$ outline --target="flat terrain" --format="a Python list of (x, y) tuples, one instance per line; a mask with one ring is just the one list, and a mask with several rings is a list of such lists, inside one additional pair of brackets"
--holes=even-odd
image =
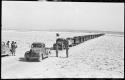
[[(12, 56), (2, 57), (1, 70), (1, 76), (3, 79), (6, 78), (123, 78), (124, 76), (124, 38), (123, 36), (111, 35), (106, 34), (106, 35), (90, 40), (87, 41), (76, 46), (70, 48), (69, 51), (69, 58), (66, 58), (65, 55), (65, 50), (59, 52), (59, 58), (55, 57), (55, 51), (53, 50), (49, 56), (50, 57), (43, 60), (44, 61), (39, 62), (33, 61), (35, 62), (29, 62), (24, 59), (24, 54), (28, 49), (29, 51), (29, 44), (24, 40), (23, 42), (23, 38), (21, 41), (18, 37), (16, 40), (18, 41), (19, 46), (17, 49), (16, 56)], [(53, 43), (54, 41), (54, 39), (52, 39), (51, 43)], [(49, 43), (45, 42), (49, 45), (50, 43), (48, 42)], [(31, 42), (33, 40), (32, 38)]]

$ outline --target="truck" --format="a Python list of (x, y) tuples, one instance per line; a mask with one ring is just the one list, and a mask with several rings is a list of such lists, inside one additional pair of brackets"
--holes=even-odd
[(58, 49), (61, 50), (65, 49), (66, 48), (67, 40), (63, 38), (59, 38), (55, 41), (57, 42), (53, 44), (53, 49), (56, 50), (56, 46), (58, 46)]
[(44, 43), (38, 42), (33, 42), (31, 45), (31, 49), (30, 50), (25, 52), (25, 56), (24, 54), (25, 59), (29, 61), (30, 60), (36, 60), (40, 61), (44, 59), (44, 58), (48, 58), (49, 52), (50, 54), (50, 49), (46, 47)]

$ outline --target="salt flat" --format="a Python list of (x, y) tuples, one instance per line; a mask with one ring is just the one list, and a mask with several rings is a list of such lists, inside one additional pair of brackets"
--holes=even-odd
[[(45, 42), (47, 47), (51, 47), (54, 42), (55, 42), (56, 38), (56, 32), (38, 32), (34, 31), (30, 32), (21, 32), (11, 31), (9, 32), (3, 32), (2, 36), (2, 40), (5, 41), (9, 40), (13, 40), (17, 41), (18, 46), (16, 56), (10, 56), (2, 58), (1, 73), (1, 77), (4, 78), (123, 78), (124, 76), (124, 36), (116, 36), (107, 34), (103, 36), (90, 40), (76, 46), (70, 48), (69, 51), (69, 58), (66, 58), (65, 55), (65, 50), (61, 51), (59, 51), (59, 58), (55, 57), (55, 51), (51, 51), (52, 53), (48, 58), (40, 62), (28, 62), (24, 60), (24, 53), (28, 50), (30, 49), (30, 44), (35, 41), (38, 41)], [(65, 37), (64, 38), (72, 36), (77, 36), (89, 34), (94, 34), (92, 33), (83, 33), (59, 32), (61, 37)]]

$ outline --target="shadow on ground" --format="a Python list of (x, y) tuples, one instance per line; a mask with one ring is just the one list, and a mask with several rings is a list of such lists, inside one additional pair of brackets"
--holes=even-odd
[(1, 57), (8, 57), (10, 55), (1, 55)]
[(50, 55), (49, 57), (61, 58), (68, 58), (64, 56), (60, 56), (56, 57), (56, 55), (54, 56), (55, 55)]
[[(41, 62), (37, 60), (38, 59), (30, 60), (26, 60), (24, 57), (20, 57), (18, 61), (25, 62)], [(68, 58), (66, 57), (61, 56), (55, 57), (57, 56), (50, 56), (47, 58), (51, 57), (62, 58)], [(46, 59), (45, 57), (44, 59)]]
[(27, 60), (23, 57), (21, 57), (20, 56), (19, 61), (26, 62), (39, 62), (41, 61), (35, 60)]

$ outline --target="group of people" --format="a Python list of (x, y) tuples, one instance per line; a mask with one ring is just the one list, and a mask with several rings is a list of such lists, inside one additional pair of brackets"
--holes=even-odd
[(10, 43), (10, 41), (5, 42), (7, 43), (3, 42), (3, 45), (8, 46), (6, 47), (10, 48), (10, 50), (12, 54), (12, 56), (15, 56), (16, 49), (17, 47), (17, 43), (13, 41)]

